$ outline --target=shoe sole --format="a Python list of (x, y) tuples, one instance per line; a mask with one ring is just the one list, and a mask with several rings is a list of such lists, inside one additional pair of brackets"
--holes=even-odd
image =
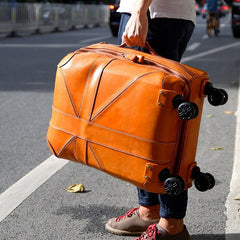
[(125, 236), (139, 236), (145, 231), (139, 232), (133, 232), (125, 231), (117, 229), (115, 229), (111, 227), (107, 224), (106, 223), (105, 228), (106, 230), (111, 233), (116, 235)]

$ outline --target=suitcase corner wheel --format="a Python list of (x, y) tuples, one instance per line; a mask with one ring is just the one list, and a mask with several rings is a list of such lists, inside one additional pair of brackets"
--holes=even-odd
[(179, 176), (172, 176), (169, 169), (164, 169), (160, 172), (159, 177), (160, 181), (163, 182), (164, 182), (164, 189), (167, 194), (172, 196), (176, 196), (180, 194), (180, 193), (184, 191), (185, 187), (185, 183), (183, 179)]
[(201, 172), (199, 167), (197, 166), (195, 166), (192, 171), (192, 177), (194, 180), (194, 184), (196, 188), (200, 191), (206, 191), (212, 189), (215, 185), (215, 180), (213, 176), (209, 173), (203, 173)]
[(179, 117), (184, 120), (188, 120), (196, 118), (198, 116), (199, 110), (198, 106), (195, 103), (191, 102), (185, 102), (182, 95), (176, 95), (172, 101), (173, 107), (176, 108), (177, 108)]
[[(165, 183), (164, 184), (164, 189), (167, 194), (172, 196), (176, 196), (183, 192), (185, 188), (185, 183), (182, 177), (175, 175), (177, 176), (172, 176), (170, 173), (169, 169), (164, 169), (160, 172), (159, 177), (160, 181)], [(215, 185), (215, 180), (213, 176), (209, 173), (203, 173), (201, 172), (199, 167), (195, 166), (192, 171), (192, 179), (194, 179), (194, 184), (197, 189), (198, 190), (202, 192), (212, 189)]]
[(207, 82), (204, 89), (204, 94), (208, 96), (208, 100), (211, 105), (215, 106), (224, 105), (228, 100), (228, 96), (227, 92), (223, 89), (220, 89), (214, 88), (211, 82)]

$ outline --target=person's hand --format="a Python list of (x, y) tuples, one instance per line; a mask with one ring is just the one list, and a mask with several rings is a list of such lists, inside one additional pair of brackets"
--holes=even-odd
[(133, 45), (141, 47), (144, 47), (147, 35), (148, 27), (148, 19), (146, 14), (142, 14), (138, 12), (132, 14), (127, 24), (124, 32), (122, 38), (122, 43), (126, 43), (127, 46), (132, 47)]
[(152, 0), (135, 0), (134, 7), (133, 11), (129, 20), (127, 24), (124, 32), (122, 36), (122, 43), (126, 43), (127, 46), (132, 47), (133, 45), (141, 47), (144, 47), (147, 35), (148, 29), (148, 21), (147, 12)]

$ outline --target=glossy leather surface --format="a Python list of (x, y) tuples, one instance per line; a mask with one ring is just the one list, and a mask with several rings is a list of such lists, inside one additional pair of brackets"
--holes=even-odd
[[(158, 176), (162, 169), (169, 168), (171, 173), (179, 175), (186, 181), (186, 189), (192, 185), (191, 170), (196, 165), (195, 158), (199, 130), (204, 97), (203, 92), (205, 84), (209, 81), (208, 76), (205, 72), (179, 63), (146, 53), (118, 46), (103, 43), (99, 43), (78, 50), (69, 54), (61, 60), (57, 68), (51, 121), (48, 128), (47, 139), (50, 149), (57, 157), (64, 158), (94, 167), (111, 175), (129, 182), (151, 192), (164, 193), (163, 185)], [(173, 107), (172, 100), (177, 95), (183, 95), (184, 100), (196, 103), (199, 108), (199, 114), (195, 119), (184, 121), (178, 117), (177, 109)]]

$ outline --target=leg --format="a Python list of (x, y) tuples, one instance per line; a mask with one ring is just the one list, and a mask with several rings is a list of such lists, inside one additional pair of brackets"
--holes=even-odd
[[(184, 20), (166, 19), (154, 19), (149, 21), (149, 34), (147, 39), (156, 52), (158, 52), (161, 56), (175, 60), (180, 61), (183, 54), (191, 37), (194, 27), (193, 23)], [(153, 225), (148, 228), (146, 232), (140, 237), (135, 240), (139, 240), (147, 238), (147, 236), (151, 236), (151, 239), (170, 239), (170, 234), (172, 240), (186, 240), (190, 239), (189, 234), (184, 224), (183, 220), (186, 214), (188, 196), (187, 198), (187, 189), (179, 195), (174, 197), (164, 194), (159, 194), (160, 210), (160, 214), (161, 218), (158, 225)], [(163, 35), (166, 38), (162, 38)], [(150, 23), (154, 23), (153, 25)]]
[[(106, 230), (114, 234), (123, 235), (139, 235), (143, 232), (152, 224), (159, 222), (159, 212), (160, 208), (158, 194), (149, 193), (143, 190), (138, 189), (138, 194), (140, 207), (129, 210), (125, 215), (115, 218), (110, 219), (106, 224), (105, 227)], [(118, 40), (119, 46), (121, 43), (121, 38), (124, 31), (127, 23), (130, 17), (130, 14), (122, 14), (119, 29), (118, 36)]]
[(189, 234), (186, 228), (183, 223), (183, 218), (185, 217), (187, 204), (187, 190), (175, 197), (164, 194), (160, 194), (159, 197), (161, 208), (160, 212), (161, 218), (158, 224), (154, 224), (149, 226), (145, 233), (144, 233), (139, 237), (133, 240), (142, 240), (146, 239), (159, 240), (165, 240), (169, 239), (174, 240), (190, 240)]
[[(152, 47), (162, 56), (176, 61), (180, 61), (183, 54), (192, 35), (194, 29), (194, 25), (191, 21), (172, 19), (152, 19), (149, 23), (149, 34), (147, 39)], [(177, 234), (183, 231), (184, 227), (183, 218), (185, 217), (187, 206), (187, 190), (177, 196), (171, 196), (164, 194), (159, 194), (160, 207), (161, 205), (160, 214), (161, 218), (158, 224), (170, 234)], [(162, 38), (163, 35), (166, 38)], [(161, 46), (165, 46), (164, 48)]]
[(170, 196), (166, 194), (160, 194), (159, 197), (161, 207), (160, 212), (161, 219), (160, 220), (159, 225), (164, 229), (170, 234), (176, 234), (180, 233), (183, 229), (184, 228), (183, 219), (185, 217), (186, 213), (188, 197), (188, 193), (186, 189), (185, 191), (180, 194), (177, 196)]
[(220, 24), (219, 17), (219, 13), (216, 13), (215, 16), (215, 27), (214, 28), (215, 32), (215, 36), (219, 36), (218, 35), (220, 31)]
[(212, 27), (213, 21), (211, 13), (208, 13), (207, 22), (207, 33), (209, 37), (211, 36), (212, 32)]
[[(159, 213), (160, 207), (159, 203), (158, 194), (150, 193), (146, 191), (142, 190), (138, 188), (138, 192), (139, 206), (140, 204), (139, 211), (140, 217), (145, 220), (148, 220), (159, 219)], [(119, 28), (118, 37), (118, 42), (120, 46), (121, 42), (122, 35), (125, 29), (125, 27), (131, 15), (129, 14), (125, 14), (125, 13), (121, 15), (121, 19)], [(135, 47), (133, 48), (139, 49), (139, 47)], [(146, 49), (142, 49), (140, 50), (146, 51)]]
[(157, 18), (155, 19), (149, 19), (149, 29), (148, 33), (147, 40), (154, 50), (161, 56), (169, 59), (174, 60), (179, 62), (185, 50), (194, 30), (194, 24), (190, 21), (178, 19)]
[(139, 209), (139, 213), (141, 218), (145, 220), (151, 220), (158, 219), (160, 218), (159, 214), (160, 208), (159, 195), (157, 194), (148, 192), (138, 188), (138, 196), (140, 208)]

